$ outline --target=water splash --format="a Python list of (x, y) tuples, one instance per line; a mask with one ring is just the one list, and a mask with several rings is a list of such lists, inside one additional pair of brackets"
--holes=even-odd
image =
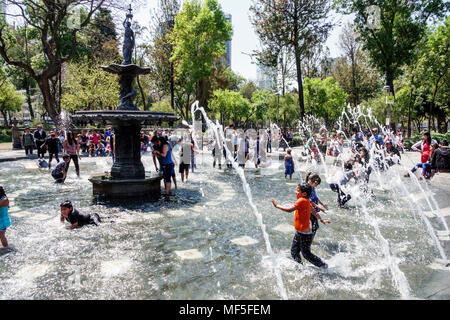
[[(263, 222), (262, 216), (259, 212), (253, 200), (252, 193), (249, 185), (247, 182), (243, 169), (237, 165), (235, 161), (231, 157), (231, 152), (225, 144), (224, 145), (226, 151), (226, 155), (228, 159), (231, 163), (233, 167), (238, 174), (242, 182), (243, 188), (253, 212), (255, 216), (262, 231), (265, 242), (267, 252), (268, 252), (271, 258), (273, 268), (275, 272), (276, 278), (279, 288), (281, 297), (286, 300), (288, 299), (287, 293), (285, 288), (283, 282), (280, 270), (277, 264), (275, 255), (272, 249), (268, 233), (267, 233), (265, 224)], [(219, 144), (220, 141), (225, 141), (222, 125), (217, 121), (215, 125), (209, 118), (206, 113), (203, 107), (199, 107), (199, 103), (197, 100), (192, 106), (193, 114), (197, 111), (201, 112), (207, 124), (208, 128), (215, 133), (217, 143)], [(220, 133), (220, 139), (219, 139), (219, 131)]]

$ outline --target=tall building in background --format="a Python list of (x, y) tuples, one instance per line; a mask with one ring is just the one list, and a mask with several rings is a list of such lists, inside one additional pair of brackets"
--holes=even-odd
[(267, 66), (260, 64), (259, 64), (257, 68), (257, 83), (258, 87), (265, 89), (274, 90), (276, 90), (276, 86), (277, 72), (276, 68), (267, 67)]
[[(227, 66), (231, 68), (231, 55), (232, 45), (231, 41), (227, 41), (226, 44), (226, 61), (225, 59), (226, 66)], [(225, 17), (226, 21), (228, 21), (231, 25), (232, 23), (232, 15), (230, 14), (226, 14)]]

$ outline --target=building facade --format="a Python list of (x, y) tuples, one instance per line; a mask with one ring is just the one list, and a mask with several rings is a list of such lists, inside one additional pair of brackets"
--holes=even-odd
[(265, 89), (274, 90), (276, 90), (277, 81), (277, 72), (276, 68), (273, 68), (265, 66), (261, 64), (257, 66), (257, 83), (258, 87)]
[[(232, 43), (231, 41), (227, 41), (226, 44), (226, 57), (225, 62), (226, 66), (231, 68), (232, 47)], [(228, 21), (231, 25), (232, 23), (232, 15), (230, 14), (226, 14), (225, 17), (226, 21)]]

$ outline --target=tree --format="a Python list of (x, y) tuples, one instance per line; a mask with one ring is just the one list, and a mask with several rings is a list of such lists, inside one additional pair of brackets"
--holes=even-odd
[(307, 52), (313, 47), (325, 41), (332, 26), (326, 19), (332, 6), (328, 0), (254, 0), (250, 10), (253, 13), (252, 20), (256, 32), (262, 43), (262, 56), (266, 57), (272, 61), (271, 65), (274, 66), (279, 55), (281, 48), (285, 47), (290, 48), (294, 55), (296, 68), (296, 77), (298, 85), (298, 90), (301, 121), (303, 120), (305, 112), (304, 96), (303, 91), (302, 59)]
[(220, 119), (231, 119), (236, 126), (240, 125), (242, 121), (246, 123), (251, 115), (250, 108), (250, 102), (245, 98), (238, 92), (227, 90), (218, 89), (214, 91), (212, 97), (209, 102), (209, 106), (211, 110), (216, 116), (219, 115)]
[[(17, 45), (13, 48), (10, 49), (11, 55), (15, 57), (19, 60), (30, 62), (33, 58), (42, 52), (41, 48), (35, 41), (37, 34), (34, 30), (26, 25), (20, 26), (10, 30), (10, 36), (13, 37), (14, 41)], [(35, 118), (32, 102), (32, 92), (36, 87), (36, 82), (24, 69), (13, 66), (5, 66), (5, 69), (11, 81), (15, 87), (21, 90), (25, 90), (28, 107), (31, 119)]]
[(63, 109), (71, 111), (84, 110), (94, 110), (109, 109), (113, 110), (120, 102), (119, 97), (119, 84), (115, 75), (103, 71), (99, 66), (106, 63), (87, 61), (82, 62), (66, 64), (66, 70), (63, 85), (64, 93), (62, 99), (62, 105)]
[(383, 74), (385, 75), (386, 83), (390, 88), (395, 97), (394, 85), (394, 80), (400, 75), (402, 67), (410, 62), (413, 57), (414, 50), (425, 33), (427, 22), (432, 18), (444, 16), (448, 10), (450, 3), (445, 3), (441, 0), (411, 0), (407, 1), (399, 0), (336, 0), (336, 6), (339, 11), (349, 14), (355, 13), (355, 24), (362, 40), (364, 49), (368, 51), (373, 65)]
[(324, 119), (326, 126), (330, 127), (332, 123), (338, 119), (346, 102), (347, 95), (339, 85), (331, 76), (323, 80), (319, 78), (312, 78), (314, 79), (305, 78), (304, 89), (305, 87), (305, 101), (308, 112)]
[(256, 84), (253, 81), (249, 80), (251, 81), (247, 81), (240, 87), (239, 91), (242, 96), (247, 99), (251, 101), (252, 101), (252, 97), (257, 88)]
[(172, 109), (175, 109), (175, 87), (183, 88), (181, 79), (177, 79), (179, 83), (175, 83), (173, 62), (170, 61), (173, 51), (173, 46), (171, 42), (171, 35), (175, 22), (175, 16), (179, 13), (180, 3), (178, 0), (159, 0), (158, 5), (158, 9), (153, 12), (150, 30), (152, 38), (148, 45), (144, 46), (145, 53), (149, 58), (148, 64), (151, 69), (150, 77), (154, 84), (156, 91), (155, 93), (159, 99), (166, 95), (171, 97), (171, 102)]
[[(57, 126), (62, 126), (59, 114), (61, 110), (60, 102), (61, 92), (61, 72), (63, 64), (71, 60), (80, 48), (79, 41), (79, 31), (85, 28), (90, 22), (93, 15), (98, 11), (101, 6), (112, 6), (114, 0), (48, 0), (44, 1), (36, 0), (5, 0), (5, 4), (15, 9), (12, 13), (1, 13), (14, 18), (20, 17), (35, 31), (42, 47), (41, 66), (37, 68), (30, 62), (18, 59), (11, 54), (11, 49), (18, 45), (10, 38), (6, 19), (2, 19), (0, 23), (0, 55), (8, 65), (16, 66), (24, 70), (36, 81), (44, 99), (44, 106), (48, 114)], [(72, 14), (71, 8), (83, 8), (79, 12), (79, 23), (72, 25), (69, 19), (77, 16)]]
[(111, 12), (112, 11), (101, 6), (94, 16), (91, 23), (86, 28), (83, 33), (83, 35), (86, 39), (86, 49), (90, 56), (96, 59), (109, 60), (120, 64), (120, 54), (118, 49), (119, 45), (118, 36)]
[[(424, 47), (418, 63), (418, 68), (421, 72), (421, 80), (424, 80), (428, 84), (432, 91), (428, 113), (428, 129), (431, 130), (431, 121), (433, 114), (437, 115), (439, 132), (447, 132), (446, 116), (449, 107), (448, 103), (450, 74), (449, 70), (450, 66), (450, 15), (443, 25), (438, 27), (435, 32), (430, 34)], [(437, 103), (436, 99), (441, 90), (447, 98), (442, 101)]]
[(22, 94), (16, 90), (16, 89), (12, 84), (7, 78), (3, 78), (0, 83), (0, 112), (4, 118), (4, 124), (9, 125), (7, 117), (7, 113), (10, 112), (19, 111), (24, 101), (24, 98)]
[(269, 90), (265, 89), (263, 90), (257, 90), (253, 92), (251, 100), (252, 102), (251, 104), (252, 114), (251, 118), (253, 122), (260, 125), (264, 125), (265, 121), (269, 115), (269, 109), (275, 109), (276, 105), (276, 97), (274, 93)]
[(340, 46), (344, 55), (335, 60), (332, 76), (335, 79), (348, 95), (347, 103), (351, 103), (355, 106), (359, 105), (361, 101), (374, 97), (376, 93), (380, 91), (381, 87), (380, 78), (378, 72), (370, 66), (369, 59), (366, 52), (362, 49), (362, 45), (357, 41), (358, 35), (351, 25), (346, 25), (340, 37)]
[(208, 93), (208, 85), (207, 78), (212, 75), (212, 67), (215, 60), (223, 55), (225, 51), (225, 42), (231, 40), (232, 30), (231, 24), (225, 18), (225, 16), (217, 0), (206, 0), (202, 6), (199, 0), (185, 1), (181, 11), (175, 18), (175, 24), (171, 39), (174, 47), (171, 59), (175, 66), (175, 77), (183, 79), (186, 87), (186, 93), (189, 95), (194, 94), (201, 106), (207, 107)]

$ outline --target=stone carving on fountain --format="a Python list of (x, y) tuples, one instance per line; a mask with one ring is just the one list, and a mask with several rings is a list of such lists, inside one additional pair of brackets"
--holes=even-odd
[(105, 196), (109, 198), (125, 198), (144, 197), (157, 198), (160, 194), (160, 182), (162, 177), (156, 174), (147, 175), (141, 160), (140, 145), (140, 133), (143, 124), (159, 124), (163, 122), (173, 123), (179, 119), (172, 113), (140, 111), (134, 103), (137, 93), (133, 85), (135, 78), (140, 75), (148, 74), (150, 69), (131, 64), (131, 60), (135, 41), (133, 32), (131, 28), (132, 11), (131, 7), (123, 24), (125, 28), (125, 34), (123, 48), (124, 61), (122, 65), (114, 64), (100, 67), (105, 71), (119, 76), (121, 104), (114, 111), (78, 111), (71, 117), (74, 123), (80, 125), (91, 123), (111, 124), (114, 130), (115, 148), (115, 159), (110, 174), (106, 176), (104, 174), (91, 177), (90, 180), (93, 184), (94, 194)]

